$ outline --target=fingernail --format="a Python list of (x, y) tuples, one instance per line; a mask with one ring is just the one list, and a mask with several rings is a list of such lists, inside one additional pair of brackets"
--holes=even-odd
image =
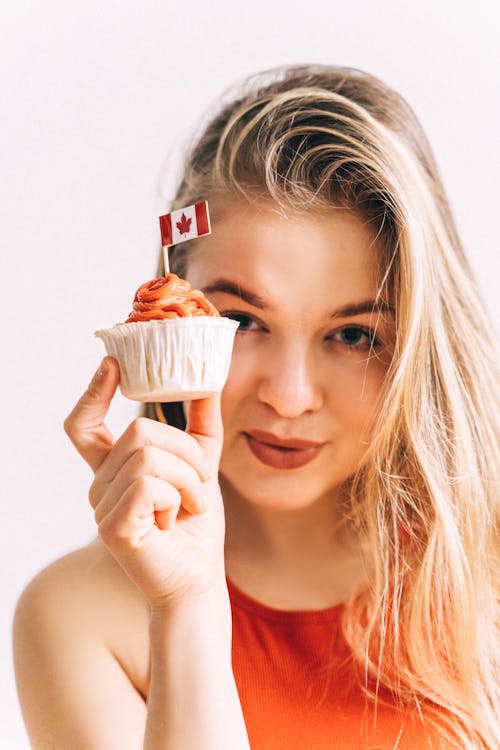
[(108, 370), (108, 364), (106, 358), (104, 358), (100, 364), (93, 377), (92, 380), (94, 383), (102, 379), (105, 375)]

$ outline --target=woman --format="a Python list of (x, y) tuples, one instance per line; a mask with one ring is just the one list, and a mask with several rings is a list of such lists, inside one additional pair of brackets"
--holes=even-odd
[(115, 360), (107, 357), (66, 423), (67, 433), (96, 474), (90, 492), (100, 538), (45, 569), (23, 593), (16, 616), (15, 635), (19, 691), (33, 747), (222, 749), (253, 748), (499, 748), (497, 597), (498, 408), (491, 329), (460, 244), (427, 141), (407, 104), (381, 82), (356, 70), (316, 66), (280, 69), (248, 81), (207, 126), (190, 153), (173, 208), (209, 199), (214, 234), (176, 247), (171, 254), (171, 269), (205, 292), (222, 313), (240, 321), (228, 381), (221, 396), (184, 404), (156, 405), (115, 441), (103, 423), (120, 376)]

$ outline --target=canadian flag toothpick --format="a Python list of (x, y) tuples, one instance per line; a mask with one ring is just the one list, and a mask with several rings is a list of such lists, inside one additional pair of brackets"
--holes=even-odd
[(211, 230), (209, 214), (207, 201), (203, 201), (193, 205), (175, 210), (168, 214), (159, 217), (160, 225), (161, 237), (165, 266), (165, 274), (169, 273), (168, 251), (168, 247), (203, 235), (210, 234)]

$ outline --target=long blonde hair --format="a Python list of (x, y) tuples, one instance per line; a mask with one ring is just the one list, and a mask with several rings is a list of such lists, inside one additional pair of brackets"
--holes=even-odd
[[(365, 692), (375, 699), (384, 686), (401, 705), (426, 706), (446, 736), (455, 738), (462, 748), (498, 748), (500, 707), (498, 676), (498, 528), (499, 408), (494, 336), (457, 233), (428, 142), (413, 112), (403, 98), (375, 78), (357, 70), (326, 66), (292, 66), (258, 74), (230, 93), (221, 111), (205, 126), (188, 155), (182, 180), (172, 208), (227, 194), (254, 199), (264, 196), (290, 212), (342, 206), (358, 211), (373, 222), (385, 252), (378, 259), (381, 295), (392, 298), (398, 316), (395, 352), (387, 380), (386, 395), (368, 452), (350, 487), (350, 520), (365, 535), (375, 563), (373, 583), (346, 606), (343, 628), (355, 658), (366, 673)], [(190, 242), (171, 251), (171, 267), (176, 273), (185, 274)]]

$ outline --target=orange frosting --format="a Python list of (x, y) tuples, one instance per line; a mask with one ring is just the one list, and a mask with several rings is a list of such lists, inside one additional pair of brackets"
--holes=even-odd
[(133, 303), (133, 309), (127, 318), (126, 323), (142, 321), (159, 320), (172, 318), (196, 316), (219, 316), (219, 313), (212, 303), (205, 297), (201, 291), (193, 289), (188, 282), (174, 274), (170, 273), (165, 277), (156, 278), (141, 285), (136, 292)]

